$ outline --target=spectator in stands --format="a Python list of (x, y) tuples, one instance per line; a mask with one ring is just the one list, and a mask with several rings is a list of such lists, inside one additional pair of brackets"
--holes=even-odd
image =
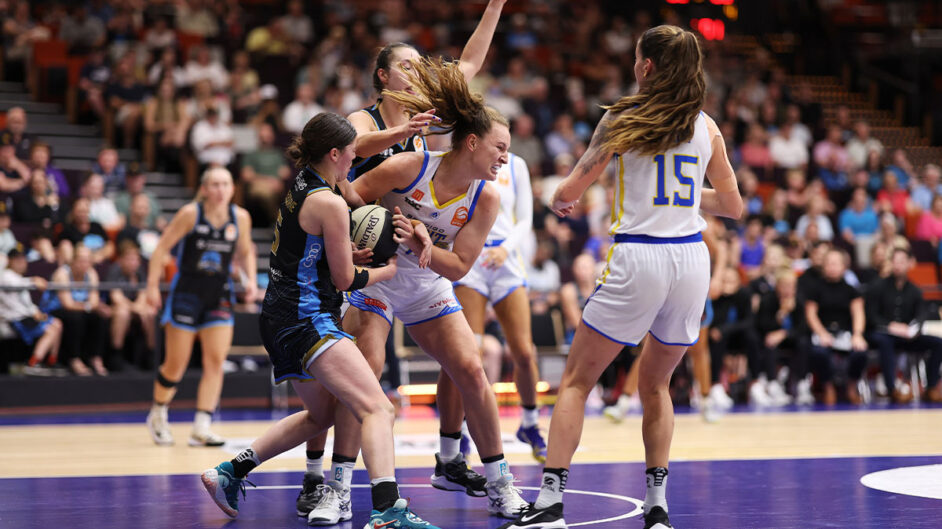
[(916, 209), (914, 205), (909, 198), (909, 192), (904, 188), (899, 185), (895, 172), (888, 170), (884, 173), (882, 189), (877, 194), (877, 209), (881, 212), (889, 212), (901, 219), (906, 219), (908, 213)]
[(527, 162), (531, 175), (538, 175), (542, 174), (541, 166), (544, 160), (544, 153), (541, 141), (534, 134), (534, 121), (529, 115), (522, 113), (513, 121), (512, 130), (511, 142), (513, 146), (513, 151)]
[(868, 152), (865, 167), (869, 175), (869, 182), (868, 186), (871, 194), (875, 196), (878, 191), (882, 189), (883, 180), (886, 170), (882, 154), (875, 150)]
[(843, 239), (856, 247), (858, 262), (864, 254), (869, 254), (869, 248), (873, 241), (879, 228), (879, 217), (871, 205), (869, 197), (864, 189), (858, 187), (853, 193), (850, 203), (840, 214), (838, 223), (840, 232)]
[(88, 199), (90, 208), (89, 213), (89, 217), (92, 222), (100, 224), (106, 231), (114, 231), (120, 229), (123, 224), (123, 220), (119, 214), (113, 201), (104, 194), (104, 179), (100, 174), (94, 173), (90, 173), (86, 178), (80, 190), (80, 196)]
[(255, 115), (251, 117), (249, 124), (257, 128), (264, 124), (269, 126), (278, 134), (285, 133), (285, 128), (282, 119), (283, 113), (278, 102), (278, 90), (273, 84), (266, 84), (259, 88), (258, 93), (260, 101), (260, 105)]
[(805, 145), (806, 151), (812, 147), (814, 134), (812, 130), (806, 124), (802, 122), (802, 111), (798, 104), (793, 103), (786, 106), (785, 117), (785, 122), (791, 126), (791, 134)]
[(106, 22), (107, 40), (113, 57), (119, 57), (130, 51), (137, 41), (138, 33), (134, 15), (130, 9), (122, 7), (116, 10), (111, 18)]
[(765, 243), (762, 237), (763, 233), (763, 224), (761, 216), (757, 214), (749, 214), (746, 220), (746, 225), (739, 245), (741, 249), (739, 262), (748, 279), (753, 279), (758, 276), (760, 267), (763, 261), (766, 248)]
[(870, 285), (882, 278), (889, 277), (892, 272), (892, 268), (888, 253), (888, 246), (883, 242), (877, 239), (871, 247), (868, 260), (864, 263), (859, 263), (857, 274), (859, 280), (864, 289), (868, 289)]
[(827, 199), (822, 196), (817, 194), (812, 194), (808, 201), (806, 213), (799, 218), (796, 227), (796, 232), (800, 237), (804, 237), (809, 224), (813, 223), (817, 226), (818, 234), (817, 232), (818, 240), (829, 241), (833, 240), (834, 234), (833, 227), (831, 221), (826, 214), (828, 205)]
[(299, 44), (306, 45), (310, 43), (314, 36), (314, 31), (313, 24), (310, 17), (304, 13), (304, 8), (302, 0), (289, 0), (287, 4), (287, 14), (281, 18), (284, 31), (290, 39)]
[(158, 87), (162, 80), (169, 78), (177, 89), (189, 85), (186, 71), (179, 65), (178, 52), (174, 47), (166, 47), (160, 53), (159, 60), (154, 62), (148, 71), (147, 83), (151, 87)]
[(569, 344), (581, 320), (583, 306), (596, 288), (596, 259), (589, 253), (582, 253), (573, 260), (572, 269), (573, 280), (564, 284), (560, 291), (560, 304), (563, 317), (567, 343)]
[(8, 322), (22, 341), (28, 346), (32, 346), (32, 352), (22, 373), (29, 375), (43, 375), (48, 373), (41, 365), (45, 359), (47, 365), (56, 365), (62, 336), (62, 322), (41, 311), (33, 302), (28, 288), (44, 290), (47, 286), (46, 280), (40, 277), (25, 277), (28, 264), (22, 245), (18, 245), (6, 253), (8, 259), (7, 268), (0, 272), (0, 287), (22, 287), (22, 290), (14, 291), (0, 290), (0, 321)]
[(935, 195), (932, 200), (930, 208), (922, 213), (916, 228), (915, 235), (915, 239), (930, 241), (936, 248), (942, 236), (942, 195)]
[(769, 181), (772, 176), (771, 170), (773, 166), (773, 162), (768, 145), (767, 134), (760, 124), (754, 123), (749, 126), (745, 141), (739, 150), (743, 165), (744, 164), (756, 173), (760, 180), (765, 181)]
[[(846, 282), (844, 275), (846, 270), (844, 254), (838, 250), (831, 250), (826, 253), (823, 267), (822, 278), (810, 292), (805, 303), (805, 316), (812, 333), (810, 353), (810, 359), (815, 378), (823, 387), (822, 402), (826, 405), (834, 405), (837, 399), (834, 379), (845, 384), (847, 400), (852, 404), (861, 404), (857, 383), (862, 375), (867, 363), (866, 351), (868, 346), (863, 336), (866, 320), (863, 300), (859, 291)], [(838, 369), (835, 357), (839, 358), (842, 368)]]
[(69, 216), (71, 220), (66, 223), (59, 237), (59, 242), (67, 241), (67, 247), (65, 251), (71, 253), (69, 248), (81, 244), (92, 253), (92, 261), (96, 264), (110, 259), (114, 254), (115, 249), (113, 243), (108, 237), (103, 227), (90, 219), (90, 203), (88, 199), (80, 196), (74, 203)]
[(72, 8), (69, 14), (62, 20), (58, 36), (69, 45), (69, 53), (75, 55), (84, 55), (90, 50), (104, 45), (107, 37), (105, 26), (101, 20), (95, 17), (88, 16), (87, 10), (82, 4)]
[(765, 208), (765, 213), (770, 219), (772, 228), (777, 236), (786, 236), (791, 230), (791, 225), (789, 215), (788, 193), (784, 190), (780, 189), (776, 189), (772, 194), (770, 199)]
[(62, 221), (62, 210), (60, 206), (59, 196), (54, 192), (45, 173), (40, 169), (34, 169), (29, 186), (18, 194), (14, 210), (16, 222), (21, 223), (29, 223), (50, 229)]
[(889, 251), (898, 247), (908, 249), (910, 248), (910, 244), (907, 238), (903, 235), (899, 233), (900, 229), (897, 218), (890, 213), (884, 213), (880, 215), (880, 229), (877, 236), (877, 240), (882, 241), (887, 247)]
[(109, 292), (109, 301), (112, 311), (110, 326), (111, 347), (118, 352), (125, 350), (128, 333), (134, 323), (143, 332), (146, 349), (143, 354), (130, 353), (123, 358), (130, 360), (132, 365), (146, 369), (153, 368), (153, 362), (156, 349), (156, 319), (157, 311), (145, 300), (146, 268), (142, 261), (140, 251), (132, 241), (126, 241), (119, 245), (119, 254), (116, 266), (111, 267), (105, 279), (111, 284), (127, 284), (127, 288), (112, 288)]
[(256, 27), (248, 33), (245, 43), (245, 49), (254, 56), (260, 59), (271, 56), (281, 56), (288, 55), (292, 48), (292, 42), (289, 34), (284, 31), (284, 19), (275, 17), (269, 19), (266, 25)]
[(15, 248), (17, 244), (17, 240), (10, 228), (11, 226), (11, 213), (6, 203), (0, 201), (0, 255), (6, 256), (9, 251)]
[(534, 314), (544, 314), (559, 303), (559, 293), (561, 286), (560, 270), (554, 259), (555, 245), (552, 240), (543, 240), (538, 243), (533, 262), (527, 268), (528, 284), (532, 310)]
[(926, 371), (927, 375), (928, 400), (932, 402), (942, 402), (939, 384), (942, 361), (942, 338), (922, 334), (921, 327), (927, 315), (927, 308), (924, 302), (921, 290), (908, 279), (908, 273), (914, 262), (909, 252), (903, 249), (894, 249), (891, 259), (891, 275), (874, 283), (867, 291), (866, 304), (867, 319), (871, 329), (869, 341), (879, 351), (882, 374), (887, 388), (892, 394), (892, 399), (898, 403), (907, 403), (913, 399), (912, 391), (905, 391), (902, 384), (897, 383), (897, 351), (920, 353), (929, 353)]
[(815, 144), (813, 151), (813, 157), (815, 164), (821, 167), (827, 167), (835, 171), (847, 171), (850, 167), (850, 160), (842, 139), (842, 129), (837, 125), (830, 125), (827, 130), (827, 137)]
[[(260, 106), (261, 100), (259, 89), (259, 78), (257, 73), (250, 65), (250, 58), (247, 52), (240, 50), (233, 55), (232, 68), (229, 79), (228, 94), (234, 115), (234, 122), (244, 123), (248, 117), (254, 115)], [(275, 97), (277, 97), (277, 91), (275, 87)], [(265, 85), (273, 88), (275, 85)]]
[(115, 68), (113, 77), (107, 86), (105, 93), (109, 108), (114, 114), (114, 124), (122, 130), (122, 141), (125, 148), (132, 148), (136, 141), (136, 135), (141, 125), (143, 110), (143, 102), (147, 95), (147, 88), (138, 81), (134, 71), (134, 56), (129, 54), (118, 62)]
[(209, 0), (182, 0), (175, 3), (176, 7), (176, 26), (179, 31), (186, 33), (203, 37), (204, 39), (214, 37), (219, 34), (220, 30), (217, 15), (211, 10), (212, 4)]
[(93, 374), (104, 376), (108, 374), (102, 359), (107, 322), (104, 313), (108, 311), (107, 306), (101, 303), (97, 286), (99, 280), (97, 272), (93, 266), (91, 250), (82, 244), (77, 244), (74, 248), (73, 258), (69, 264), (61, 266), (52, 276), (52, 283), (63, 288), (78, 282), (84, 286), (56, 291), (47, 291), (44, 296), (41, 308), (62, 321), (64, 329), (63, 337), (62, 360), (73, 373), (80, 376), (89, 376)]
[(305, 125), (310, 119), (325, 110), (315, 101), (315, 96), (313, 88), (310, 84), (301, 84), (296, 89), (296, 99), (290, 103), (285, 107), (282, 119), (285, 130), (293, 134), (299, 134)]
[(78, 88), (81, 96), (91, 109), (95, 116), (99, 119), (103, 118), (107, 107), (104, 95), (106, 87), (111, 77), (111, 70), (106, 61), (104, 49), (100, 48), (95, 48), (90, 51), (87, 61), (80, 71)]
[(786, 121), (772, 137), (769, 143), (769, 149), (770, 155), (774, 163), (777, 168), (792, 169), (798, 168), (805, 169), (808, 163), (808, 147), (802, 138), (795, 134), (792, 122)]
[(253, 224), (260, 227), (269, 227), (273, 222), (285, 190), (284, 182), (290, 177), (290, 171), (282, 151), (274, 146), (275, 135), (271, 126), (263, 123), (258, 130), (259, 147), (254, 151), (243, 154), (240, 178), (240, 186), (247, 210), (252, 214)]
[(923, 167), (921, 180), (916, 183), (913, 187), (910, 197), (915, 206), (924, 211), (929, 210), (934, 196), (942, 193), (942, 168), (935, 164), (930, 163)]
[(15, 147), (12, 142), (12, 137), (8, 134), (0, 134), (0, 194), (5, 193), (14, 193), (26, 187), (32, 174), (31, 173), (28, 166), (15, 155)]
[[(138, 193), (131, 198), (130, 207), (125, 226), (116, 236), (116, 245), (119, 246), (126, 242), (133, 242), (145, 259), (149, 260), (157, 244), (160, 234), (155, 224), (149, 221), (155, 212), (160, 210), (154, 210), (149, 196), (144, 193)], [(164, 225), (166, 224), (162, 217), (157, 217)]]
[(176, 31), (169, 27), (167, 18), (163, 16), (159, 16), (154, 19), (152, 24), (146, 32), (143, 39), (143, 43), (148, 49), (152, 51), (172, 49), (176, 47), (177, 41)]
[[(803, 320), (800, 307), (796, 300), (797, 279), (794, 272), (787, 268), (780, 268), (776, 273), (774, 290), (761, 294), (756, 319), (756, 324), (763, 350), (760, 356), (767, 359), (769, 368), (775, 369), (784, 350), (790, 351), (794, 354), (802, 342), (800, 325)], [(774, 405), (787, 404), (790, 400), (777, 378), (767, 372), (766, 377), (768, 381), (763, 389), (760, 383), (760, 388), (765, 390)], [(813, 397), (808, 393), (802, 395), (799, 404), (813, 403)]]
[(869, 123), (863, 120), (858, 120), (854, 126), (854, 136), (847, 143), (847, 151), (850, 162), (854, 167), (861, 167), (865, 165), (868, 156), (870, 152), (875, 151), (882, 157), (884, 152), (884, 145), (878, 140), (870, 136), (870, 128)]
[(33, 143), (30, 150), (29, 163), (32, 170), (39, 170), (46, 176), (47, 184), (59, 197), (66, 198), (70, 196), (70, 190), (68, 182), (63, 172), (51, 164), (51, 149), (49, 145), (38, 141)]
[(124, 186), (127, 169), (124, 163), (120, 162), (117, 150), (111, 147), (103, 147), (99, 151), (95, 162), (92, 167), (93, 172), (102, 176), (104, 181), (105, 192), (110, 194), (122, 190)]
[(218, 112), (219, 120), (225, 123), (232, 123), (232, 112), (230, 104), (224, 94), (214, 92), (212, 84), (209, 80), (203, 80), (196, 83), (193, 87), (193, 97), (189, 99), (188, 106), (188, 114), (192, 123), (206, 118), (208, 108), (213, 107)]
[(149, 150), (151, 156), (155, 162), (155, 167), (159, 167), (164, 169), (177, 167), (191, 122), (188, 105), (185, 99), (178, 97), (173, 80), (165, 77), (158, 85), (156, 96), (148, 99), (144, 107), (144, 115), (143, 119), (145, 134), (145, 150)]
[(209, 106), (206, 111), (206, 117), (195, 124), (191, 132), (191, 145), (201, 167), (198, 173), (202, 174), (205, 169), (210, 166), (227, 166), (233, 161), (235, 153), (233, 148), (234, 138), (231, 126), (220, 119), (219, 112), (215, 106)]
[(548, 157), (553, 158), (561, 154), (575, 154), (576, 146), (579, 141), (574, 129), (572, 117), (569, 114), (565, 113), (559, 115), (554, 122), (552, 131), (547, 134), (545, 140), (545, 149)]
[(6, 79), (23, 78), (26, 67), (32, 58), (33, 44), (37, 42), (49, 40), (52, 36), (49, 28), (38, 24), (31, 18), (29, 2), (14, 3), (12, 16), (7, 16), (4, 12), (0, 27), (5, 57), (0, 58), (6, 62)]
[(7, 112), (7, 127), (2, 131), (0, 131), (0, 136), (8, 136), (15, 149), (15, 154), (18, 159), (22, 161), (28, 160), (31, 146), (34, 142), (34, 137), (26, 132), (27, 126), (27, 116), (25, 110), (20, 107), (12, 107)]
[(745, 207), (745, 215), (752, 215), (761, 213), (763, 206), (762, 198), (758, 194), (759, 183), (755, 173), (746, 167), (741, 167), (737, 173), (737, 179), (739, 183), (740, 191)]
[(160, 203), (154, 194), (146, 189), (146, 182), (147, 178), (145, 173), (132, 167), (128, 172), (126, 178), (125, 190), (117, 194), (113, 200), (118, 213), (126, 219), (130, 217), (133, 199), (139, 195), (144, 196), (150, 206), (150, 210), (144, 219), (144, 224), (149, 228), (163, 229), (166, 224), (166, 220), (160, 215), (161, 209)]
[(185, 70), (187, 83), (190, 85), (195, 85), (201, 81), (208, 80), (211, 84), (214, 91), (219, 92), (224, 90), (228, 83), (228, 73), (223, 65), (217, 60), (213, 58), (208, 47), (201, 45), (190, 48), (190, 60), (186, 63)]
[(26, 258), (29, 263), (40, 262), (51, 264), (56, 263), (56, 252), (51, 240), (53, 240), (51, 230), (39, 229), (32, 232), (29, 243), (30, 247), (26, 253)]
[(886, 169), (893, 172), (896, 176), (898, 184), (903, 189), (910, 189), (915, 185), (916, 181), (915, 169), (908, 156), (906, 150), (899, 148), (893, 151), (891, 162)]
[[(747, 358), (748, 368), (754, 381), (758, 373), (760, 364), (758, 335), (756, 331), (751, 295), (748, 289), (742, 287), (739, 271), (732, 267), (726, 267), (716, 272), (722, 276), (722, 288), (719, 296), (712, 300), (713, 310), (713, 318), (709, 332), (711, 364), (711, 381), (715, 384), (720, 382), (725, 357), (732, 347), (743, 352)], [(753, 395), (750, 389), (750, 398), (755, 397), (759, 399), (755, 404), (763, 405), (768, 404), (767, 399), (761, 400), (760, 394)]]

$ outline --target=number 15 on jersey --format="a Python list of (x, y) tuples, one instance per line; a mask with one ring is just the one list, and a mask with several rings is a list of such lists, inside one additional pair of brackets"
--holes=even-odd
[[(684, 164), (698, 165), (698, 157), (684, 154), (674, 154), (670, 160), (663, 154), (657, 154), (653, 159), (657, 167), (657, 192), (653, 199), (653, 206), (660, 206), (691, 207), (695, 204), (694, 195), (695, 179), (683, 174)], [(669, 160), (673, 164), (673, 174), (680, 186), (686, 186), (686, 194), (682, 194), (683, 188), (673, 192), (672, 202), (666, 191), (666, 166)]]

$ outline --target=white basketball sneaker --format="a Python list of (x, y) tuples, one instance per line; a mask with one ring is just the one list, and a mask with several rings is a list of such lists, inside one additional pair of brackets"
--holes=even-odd
[(316, 487), (321, 493), (320, 500), (308, 515), (308, 525), (315, 526), (325, 526), (334, 525), (352, 518), (351, 498), (350, 489), (343, 487), (341, 483), (335, 480), (329, 480)]
[(162, 446), (169, 446), (174, 444), (174, 440), (169, 425), (167, 407), (152, 407), (147, 417), (146, 422), (149, 432), (155, 444)]
[(811, 390), (812, 382), (809, 376), (797, 382), (796, 387), (796, 405), (812, 405), (816, 402)]
[(485, 486), (488, 498), (488, 509), (489, 513), (513, 520), (529, 507), (529, 503), (524, 500), (520, 495), (520, 491), (513, 485), (513, 474), (505, 474), (495, 481), (488, 482)]
[(718, 384), (714, 384), (710, 389), (709, 396), (713, 399), (715, 404), (719, 406), (724, 411), (730, 410), (733, 407), (734, 403), (733, 399), (728, 395), (722, 385)]

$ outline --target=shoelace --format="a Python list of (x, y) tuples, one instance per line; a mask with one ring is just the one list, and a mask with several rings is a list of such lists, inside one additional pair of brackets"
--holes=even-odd
[[(257, 486), (246, 478), (240, 478), (231, 477), (230, 480), (237, 482), (238, 487), (238, 491), (240, 491), (244, 501), (246, 498), (246, 482), (254, 488)], [(227, 496), (228, 499), (228, 493)]]
[(324, 484), (320, 484), (315, 487), (315, 491), (320, 490), (322, 491), (321, 496), (315, 508), (319, 508), (325, 505), (327, 505), (331, 498), (338, 495), (337, 491), (332, 487), (328, 485)]

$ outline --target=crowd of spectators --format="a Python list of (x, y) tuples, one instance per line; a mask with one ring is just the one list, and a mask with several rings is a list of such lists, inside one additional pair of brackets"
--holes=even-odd
[[(708, 220), (726, 259), (715, 264), (710, 333), (714, 381), (729, 391), (742, 380), (742, 397), (761, 402), (763, 384), (782, 379), (795, 395), (810, 389), (806, 373), (815, 372), (819, 399), (829, 403), (837, 397), (830, 380), (847, 389), (840, 396), (857, 401), (855, 380), (868, 373), (851, 351), (879, 349), (887, 395), (906, 398), (888, 351), (901, 346), (902, 326), (935, 317), (923, 302), (913, 313), (881, 314), (869, 304), (853, 302), (865, 291), (882, 292), (906, 255), (937, 263), (942, 226), (942, 172), (936, 164), (914, 167), (905, 149), (888, 150), (872, 133), (870, 125), (847, 106), (823, 107), (809, 84), (790, 82), (785, 69), (761, 46), (744, 52), (703, 40), (708, 93), (705, 110), (720, 126), (748, 208), (740, 221)], [(427, 55), (457, 56), (485, 4), (407, 0), (306, 3), (294, 0), (256, 8), (228, 0), (46, 2), (31, 9), (28, 1), (12, 0), (0, 4), (7, 63), (29, 62), (29, 43), (48, 38), (64, 39), (72, 55), (88, 57), (79, 77), (81, 119), (112, 126), (116, 144), (141, 148), (143, 164), (169, 171), (198, 171), (212, 165), (228, 166), (237, 180), (237, 200), (250, 209), (256, 226), (270, 226), (290, 172), (282, 148), (309, 118), (324, 110), (346, 115), (375, 101), (371, 79), (376, 49), (389, 41), (406, 41)], [(530, 293), (536, 317), (559, 310), (568, 334), (578, 323), (578, 314), (609, 246), (608, 226), (616, 175), (611, 170), (585, 194), (573, 216), (560, 220), (547, 208), (548, 197), (584, 151), (605, 106), (636, 89), (632, 72), (636, 38), (654, 23), (684, 24), (668, 10), (655, 21), (647, 11), (604, 13), (600, 2), (548, 0), (506, 9), (484, 66), (471, 85), (512, 122), (512, 151), (527, 161), (534, 190), (533, 235), (523, 249), (530, 266)], [(132, 248), (145, 260), (165, 221), (140, 169), (119, 162), (116, 150), (102, 147), (93, 171), (77, 182), (69, 182), (55, 166), (55, 150), (28, 135), (25, 111), (7, 111), (7, 130), (0, 133), (0, 193), (19, 198), (8, 203), (13, 220), (42, 227), (24, 243), (28, 260), (49, 260), (56, 266), (69, 266), (80, 247), (92, 263), (132, 277)], [(147, 318), (130, 290), (111, 303), (111, 348), (122, 345), (114, 329), (126, 328), (129, 314)], [(846, 306), (836, 307), (819, 295), (843, 280)], [(849, 347), (837, 342), (844, 331), (852, 333)], [(442, 137), (429, 137), (431, 148), (445, 146)], [(108, 349), (106, 332), (93, 335)], [(90, 369), (100, 371), (95, 357), (87, 357)], [(933, 350), (934, 375), (938, 375), (938, 351)], [(62, 316), (68, 335), (71, 316)]]

